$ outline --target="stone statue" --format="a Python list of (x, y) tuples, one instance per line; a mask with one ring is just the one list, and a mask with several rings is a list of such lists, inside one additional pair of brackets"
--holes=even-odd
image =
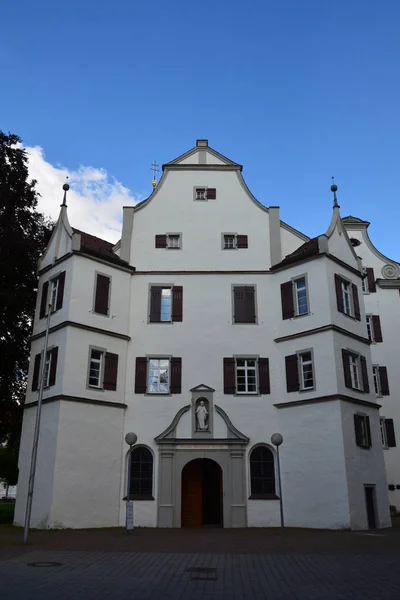
[(197, 428), (199, 430), (206, 430), (208, 429), (208, 425), (206, 422), (209, 413), (208, 413), (207, 409), (203, 400), (201, 400), (196, 410)]

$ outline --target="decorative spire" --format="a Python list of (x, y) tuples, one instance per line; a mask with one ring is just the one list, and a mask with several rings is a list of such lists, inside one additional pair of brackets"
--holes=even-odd
[[(64, 193), (62, 205), (59, 206), (63, 207), (67, 207), (66, 200), (67, 193), (70, 188), (69, 184), (67, 183), (66, 182), (63, 186)], [(68, 179), (68, 176), (65, 178)]]
[(334, 201), (333, 208), (340, 208), (340, 207), (337, 200), (336, 193), (336, 192), (338, 189), (337, 185), (335, 185), (334, 181), (334, 177), (332, 177), (332, 181), (331, 190), (333, 192), (334, 196)]
[(156, 173), (159, 172), (159, 168), (158, 170), (159, 165), (158, 165), (155, 160), (152, 164), (150, 169), (153, 171), (153, 177), (152, 186), (154, 189), (157, 185), (156, 177)]

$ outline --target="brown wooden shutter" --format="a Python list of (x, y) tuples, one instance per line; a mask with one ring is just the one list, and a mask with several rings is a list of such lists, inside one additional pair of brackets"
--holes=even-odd
[(363, 390), (365, 393), (369, 393), (370, 389), (369, 384), (368, 371), (367, 366), (366, 359), (364, 356), (360, 356), (361, 371), (362, 375), (363, 386)]
[(380, 366), (379, 368), (379, 372), (380, 386), (382, 395), (390, 395), (389, 385), (388, 380), (387, 368), (384, 366)]
[(43, 283), (42, 287), (42, 291), (40, 309), (39, 317), (40, 319), (45, 317), (47, 312), (48, 304), (48, 295), (49, 281), (47, 281)]
[(360, 306), (359, 302), (358, 289), (356, 285), (352, 283), (352, 291), (354, 310), (356, 320), (360, 321), (361, 319)]
[(374, 273), (374, 269), (369, 267), (366, 269), (367, 273), (368, 286), (369, 292), (373, 293), (376, 292), (376, 286)]
[(367, 436), (367, 447), (371, 447), (372, 443), (370, 424), (370, 417), (368, 416), (365, 417), (366, 422)]
[(150, 322), (161, 322), (161, 311), (162, 289), (164, 288), (157, 286), (152, 286), (150, 289)]
[(294, 317), (295, 313), (294, 305), (293, 292), (293, 285), (291, 281), (281, 284), (281, 294), (282, 316), (283, 320), (289, 319)]
[(246, 235), (239, 235), (238, 233), (237, 238), (237, 248), (248, 248), (248, 236)]
[(62, 308), (63, 304), (63, 300), (65, 284), (65, 278), (66, 272), (64, 271), (59, 275), (58, 280), (58, 286), (56, 304), (56, 310), (58, 310)]
[(394, 428), (394, 424), (393, 419), (385, 419), (384, 424), (385, 424), (386, 434), (386, 438), (388, 447), (396, 447), (396, 440)]
[(135, 380), (135, 394), (142, 394), (146, 393), (147, 389), (147, 362), (148, 362), (146, 357), (136, 357)]
[(377, 342), (382, 342), (383, 340), (381, 326), (380, 319), (379, 315), (373, 315), (372, 318), (373, 329), (374, 335), (374, 341)]
[(216, 188), (207, 188), (206, 193), (207, 200), (211, 200), (216, 199)]
[(172, 322), (182, 322), (183, 318), (183, 286), (174, 286), (172, 289)]
[(362, 447), (363, 445), (362, 425), (361, 424), (363, 418), (361, 415), (355, 414), (354, 415), (354, 423), (355, 431), (356, 445)]
[(270, 394), (270, 385), (269, 362), (269, 358), (259, 358), (258, 361), (259, 386), (259, 394)]
[(167, 238), (166, 234), (157, 234), (155, 237), (155, 247), (158, 248), (166, 248), (167, 244)]
[(40, 353), (36, 355), (35, 354), (34, 366), (32, 382), (32, 391), (37, 391), (38, 389), (39, 380), (40, 372), (41, 359), (41, 355)]
[(170, 364), (171, 373), (170, 382), (170, 390), (171, 394), (181, 394), (182, 365), (182, 358), (178, 357), (172, 357)]
[(345, 386), (348, 388), (352, 388), (352, 384), (350, 368), (350, 353), (346, 350), (342, 349), (342, 355), (344, 374)]
[(250, 323), (256, 323), (255, 298), (255, 291), (254, 287), (247, 286), (244, 288), (245, 292), (245, 312), (246, 318), (245, 322)]
[(101, 274), (97, 274), (96, 283), (95, 309), (94, 307), (95, 312), (101, 314), (108, 315), (108, 309), (110, 278)]
[(292, 392), (299, 391), (300, 387), (299, 375), (298, 368), (298, 358), (297, 354), (293, 354), (285, 357), (286, 374), (287, 392)]
[(235, 362), (235, 359), (231, 357), (227, 357), (223, 359), (224, 373), (224, 394), (235, 394), (236, 390)]
[(335, 274), (335, 285), (337, 304), (338, 311), (344, 313), (344, 308), (342, 292), (341, 283), (342, 283), (342, 279), (339, 274)]
[(49, 381), (49, 386), (55, 385), (56, 379), (57, 366), (58, 354), (58, 347), (55, 347), (50, 350), (51, 358), (50, 368)]
[(103, 389), (108, 390), (116, 391), (117, 387), (118, 361), (118, 354), (108, 353), (108, 351), (105, 355)]
[(245, 294), (245, 287), (235, 287), (233, 292), (234, 296), (234, 323), (241, 323), (245, 322), (246, 315)]

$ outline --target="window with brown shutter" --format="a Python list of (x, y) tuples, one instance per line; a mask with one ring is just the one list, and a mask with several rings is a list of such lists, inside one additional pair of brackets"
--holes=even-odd
[(36, 355), (35, 354), (34, 365), (32, 383), (32, 391), (38, 391), (40, 373), (41, 359), (41, 355), (40, 353)]
[(158, 248), (166, 248), (167, 246), (167, 235), (165, 234), (159, 234), (155, 235), (155, 247)]
[(135, 394), (145, 394), (147, 387), (147, 364), (148, 362), (147, 357), (136, 357), (135, 378)]
[(182, 322), (183, 318), (183, 286), (174, 286), (172, 289), (172, 322)]
[(51, 356), (50, 363), (49, 384), (49, 386), (55, 385), (56, 379), (57, 366), (58, 356), (58, 347), (53, 347), (49, 352)]
[(294, 354), (285, 357), (286, 378), (287, 390), (288, 393), (294, 392), (300, 390), (300, 385), (298, 365), (298, 354)]
[(358, 414), (354, 414), (355, 437), (356, 441), (356, 445), (362, 448), (371, 448), (371, 440), (370, 423), (369, 416), (362, 415)]
[(206, 191), (206, 196), (207, 200), (215, 200), (216, 198), (216, 188), (207, 188)]
[(170, 367), (171, 370), (170, 389), (171, 394), (181, 394), (182, 365), (182, 358), (178, 357), (172, 357)]
[(356, 285), (352, 283), (352, 293), (353, 299), (354, 315), (356, 319), (356, 320), (360, 321), (361, 319), (360, 306), (359, 302), (358, 289)]
[(293, 318), (295, 314), (294, 302), (293, 293), (293, 287), (292, 280), (284, 283), (280, 285), (281, 291), (282, 318), (284, 320)]
[(43, 283), (42, 287), (42, 291), (39, 317), (40, 319), (45, 317), (47, 313), (48, 294), (49, 286), (49, 281), (47, 281)]
[(379, 370), (380, 390), (382, 395), (390, 395), (389, 385), (388, 380), (387, 368), (385, 366), (381, 366), (380, 365)]
[(342, 291), (342, 278), (337, 274), (335, 274), (335, 287), (337, 303), (337, 307), (338, 311), (344, 313), (344, 307)]
[(270, 394), (270, 383), (269, 362), (269, 358), (258, 358), (259, 390), (259, 394)]
[(62, 308), (63, 302), (65, 283), (65, 279), (66, 273), (64, 270), (58, 277), (58, 286), (57, 291), (56, 306), (55, 310), (59, 310)]
[(235, 394), (236, 390), (235, 364), (235, 359), (231, 357), (227, 357), (223, 359), (224, 375), (224, 394)]
[(255, 288), (251, 286), (236, 286), (233, 288), (234, 302), (234, 323), (256, 323), (255, 304)]
[(393, 419), (386, 419), (385, 417), (384, 423), (386, 431), (386, 438), (387, 446), (390, 447), (396, 447), (396, 440)]
[(118, 361), (118, 355), (113, 353), (106, 352), (104, 362), (104, 370), (103, 389), (112, 391), (116, 391), (117, 387)]
[(376, 291), (376, 286), (374, 273), (374, 269), (369, 267), (366, 270), (367, 273), (368, 289), (370, 293), (375, 293)]
[(162, 294), (163, 288), (158, 286), (152, 286), (150, 289), (150, 322), (161, 322), (161, 312)]
[(94, 312), (98, 314), (107, 315), (109, 314), (109, 306), (110, 284), (110, 277), (97, 273), (96, 276), (96, 286), (95, 295)]
[(372, 320), (374, 335), (374, 341), (378, 343), (383, 341), (381, 326), (380, 319), (379, 315), (372, 315)]
[(236, 240), (237, 248), (241, 249), (246, 248), (248, 248), (248, 236), (246, 235), (240, 235), (238, 234), (236, 238)]
[(364, 356), (360, 356), (361, 374), (362, 374), (363, 388), (364, 393), (369, 393), (370, 390), (369, 383), (368, 373), (366, 359)]
[(342, 350), (342, 355), (344, 374), (345, 386), (348, 388), (352, 388), (352, 381), (350, 367), (350, 354), (347, 350), (343, 349)]

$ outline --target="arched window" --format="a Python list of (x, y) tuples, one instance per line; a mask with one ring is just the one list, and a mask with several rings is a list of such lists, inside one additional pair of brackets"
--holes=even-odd
[(267, 446), (258, 446), (253, 449), (250, 455), (250, 466), (251, 488), (251, 498), (267, 498), (276, 495), (275, 486), (274, 454)]
[(153, 457), (151, 452), (148, 448), (142, 447), (137, 447), (132, 450), (130, 460), (131, 469), (130, 488), (130, 494), (132, 499), (153, 499), (152, 493), (153, 491)]

